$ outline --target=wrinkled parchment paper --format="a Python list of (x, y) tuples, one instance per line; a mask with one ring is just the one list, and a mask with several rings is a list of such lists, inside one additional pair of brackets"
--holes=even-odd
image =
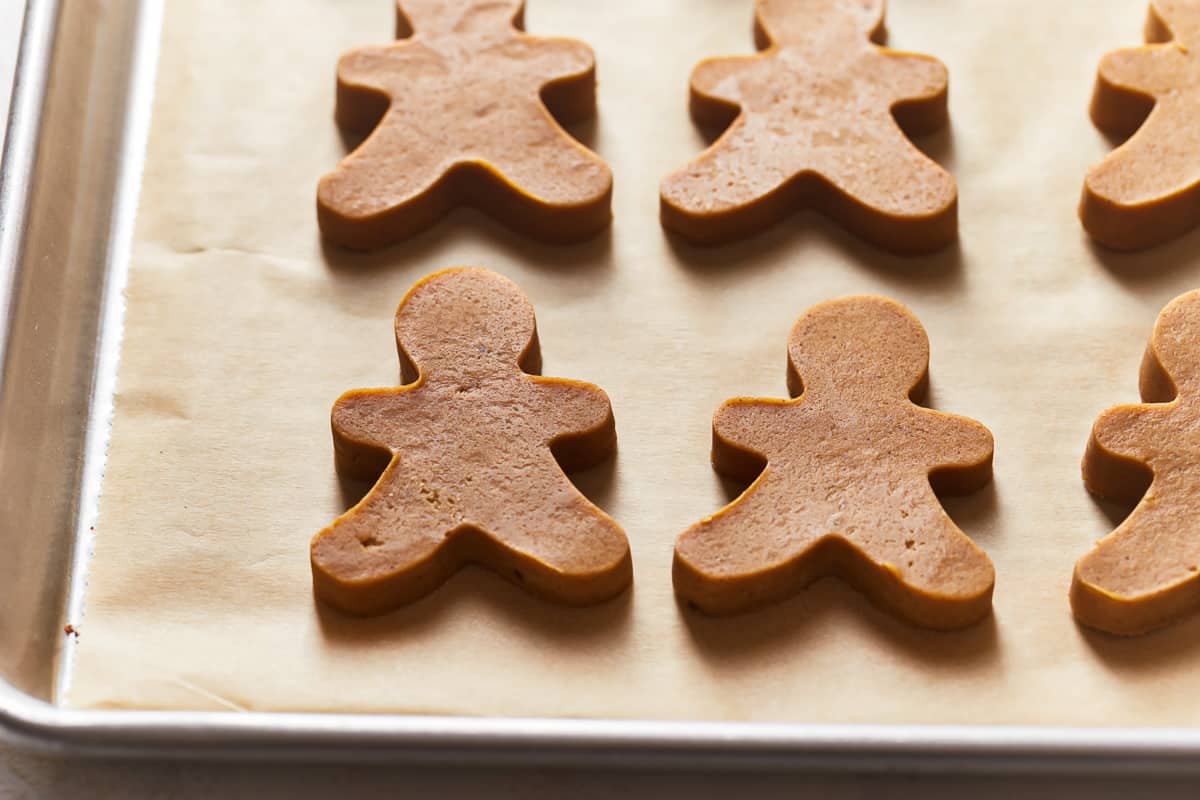
[[(1092, 420), (1106, 406), (1136, 399), (1136, 371), (1155, 314), (1171, 297), (1200, 283), (1200, 233), (1135, 257), (1105, 253), (1090, 245), (1074, 215), (1084, 170), (1112, 147), (1085, 113), (1102, 52), (1141, 42), (1144, 2), (893, 0), (888, 17), (892, 46), (939, 56), (950, 68), (952, 130), (919, 142), (959, 180), (961, 245), (932, 257), (905, 259), (882, 254), (809, 213), (741, 245), (699, 251), (665, 237), (657, 220), (657, 182), (705, 144), (687, 115), (687, 76), (703, 56), (751, 52), (751, 3), (714, 0), (592, 3), (529, 0), (530, 32), (584, 38), (598, 54), (599, 121), (576, 130), (615, 170), (615, 225), (597, 240), (566, 248), (534, 245), (471, 212), (461, 212), (416, 240), (370, 256), (322, 248), (315, 223), (314, 186), (347, 148), (332, 120), (335, 62), (343, 49), (389, 40), (394, 20), (389, 0), (178, 0), (168, 3), (153, 126), (136, 238), (112, 439), (73, 682), (64, 702), (79, 707), (382, 711), (515, 715), (877, 722), (1186, 725), (1200, 721), (1200, 619), (1128, 642), (1082, 632), (1071, 619), (1066, 594), (1074, 562), (1123, 512), (1093, 502), (1079, 479), (1079, 462)], [(633, 592), (606, 606), (578, 611), (545, 605), (481, 569), (467, 568), (430, 598), (372, 621), (347, 619), (313, 604), (308, 559), (309, 538), (365, 490), (339, 484), (333, 468), (328, 413), (341, 391), (398, 382), (391, 315), (407, 287), (430, 271), (461, 264), (488, 266), (517, 280), (537, 307), (546, 374), (595, 381), (612, 396), (621, 443), (615, 462), (577, 477), (580, 487), (627, 528), (636, 569)], [(882, 293), (911, 305), (932, 337), (932, 405), (980, 419), (996, 434), (995, 485), (946, 506), (998, 568), (994, 618), (965, 632), (938, 635), (896, 623), (838, 581), (824, 580), (788, 603), (751, 615), (716, 621), (682, 613), (672, 597), (670, 567), (674, 536), (731, 497), (708, 462), (711, 412), (731, 395), (784, 396), (785, 335), (796, 316), (816, 301), (854, 291)]]

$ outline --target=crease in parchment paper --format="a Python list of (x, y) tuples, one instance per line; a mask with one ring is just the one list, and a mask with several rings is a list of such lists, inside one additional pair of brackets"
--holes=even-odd
[[(1074, 560), (1115, 524), (1081, 486), (1078, 463), (1093, 419), (1104, 407), (1136, 399), (1137, 364), (1158, 308), (1200, 280), (1200, 233), (1138, 255), (1109, 254), (1089, 243), (1074, 214), (1085, 170), (1113, 146), (1088, 120), (1087, 105), (1101, 54), (1140, 42), (1144, 2), (894, 0), (887, 9), (891, 46), (940, 57), (950, 68), (950, 130), (918, 142), (954, 173), (960, 191), (960, 243), (931, 257), (901, 258), (872, 249), (813, 213), (802, 213), (749, 242), (707, 251), (671, 239), (658, 226), (657, 181), (698, 153), (707, 141), (687, 116), (687, 76), (701, 58), (752, 52), (750, 1), (678, 0), (594, 4), (529, 0), (528, 31), (585, 39), (597, 53), (599, 113), (586, 138), (615, 171), (614, 227), (592, 241), (563, 248), (530, 243), (475, 212), (457, 212), (424, 235), (379, 253), (356, 254), (321, 245), (315, 222), (315, 184), (346, 152), (333, 118), (335, 62), (344, 49), (388, 41), (394, 25), (390, 0), (177, 0), (166, 7), (160, 73), (133, 258), (112, 435), (83, 624), (67, 705), (76, 707), (227, 708), (533, 716), (681, 718), (850, 722), (1192, 725), (1199, 720), (1200, 619), (1133, 641), (1086, 633), (1073, 624), (1066, 596)], [(576, 481), (628, 530), (635, 568), (633, 591), (614, 602), (588, 610), (551, 607), (479, 568), (466, 568), (429, 597), (383, 618), (350, 620), (313, 601), (307, 543), (362, 490), (339, 482), (333, 468), (328, 411), (342, 391), (399, 382), (391, 315), (406, 289), (427, 272), (468, 263), (512, 276), (536, 307), (546, 373), (595, 382), (612, 398), (620, 443), (616, 459)], [(983, 421), (996, 436), (995, 483), (983, 492), (946, 502), (950, 513), (991, 556), (997, 569), (994, 617), (952, 635), (918, 630), (891, 619), (837, 580), (823, 580), (773, 609), (730, 619), (704, 619), (677, 607), (669, 576), (675, 535), (731, 498), (709, 463), (711, 413), (730, 396), (783, 397), (786, 332), (810, 304), (859, 291), (883, 294), (910, 305), (931, 336), (932, 405)]]

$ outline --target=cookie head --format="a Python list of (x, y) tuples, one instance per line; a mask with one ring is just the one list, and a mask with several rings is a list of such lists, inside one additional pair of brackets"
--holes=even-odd
[(446, 270), (433, 274), (415, 285), (401, 303), (396, 315), (395, 330), (402, 361), (407, 361), (422, 375), (482, 377), (486, 375), (513, 372), (536, 358), (536, 325), (532, 306), (522, 291), (507, 278), (485, 269), (464, 267)]
[(903, 305), (879, 296), (851, 296), (831, 300), (814, 306), (797, 321), (789, 338), (789, 363), (793, 381), (797, 378), (802, 386), (793, 385), (794, 395), (801, 389), (825, 395), (832, 393), (853, 402), (867, 397), (906, 398), (922, 383), (927, 371), (929, 350), (925, 331), (912, 313)]
[(402, 38), (414, 32), (433, 35), (454, 33), (459, 34), (505, 30), (519, 24), (524, 4), (523, 0), (397, 0), (398, 30)]
[(758, 22), (774, 42), (783, 44), (803, 42), (818, 37), (843, 36), (854, 35), (861, 38), (870, 38), (882, 24), (884, 12), (884, 0), (759, 0), (757, 7)]

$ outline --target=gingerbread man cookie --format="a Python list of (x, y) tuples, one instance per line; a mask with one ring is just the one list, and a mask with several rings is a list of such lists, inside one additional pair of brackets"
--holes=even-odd
[(318, 184), (318, 225), (327, 239), (353, 249), (376, 249), (425, 230), (456, 206), (474, 206), (525, 235), (551, 242), (575, 241), (599, 232), (610, 223), (612, 179), (608, 165), (558, 126), (592, 116), (595, 109), (594, 55), (586, 45), (573, 40), (532, 37), (522, 33), (523, 0), (397, 0), (399, 43), (358, 49), (345, 54), (338, 63), (337, 120), (348, 131), (371, 135)]
[(989, 559), (949, 518), (933, 492), (968, 493), (990, 481), (993, 449), (990, 432), (976, 421), (914, 405), (927, 388), (928, 340), (918, 320), (904, 306), (882, 297), (856, 296), (824, 302), (807, 311), (794, 326), (788, 342), (790, 400), (738, 398), (727, 402), (714, 415), (712, 461), (718, 471), (751, 484), (734, 502), (686, 530), (676, 543), (673, 580), (680, 599), (711, 615), (735, 613), (784, 599), (820, 577), (838, 574), (880, 605), (917, 625), (941, 629), (963, 628), (989, 613), (995, 573)]
[(1146, 46), (1110, 52), (1101, 60), (1090, 109), (1094, 125), (1112, 134), (1131, 137), (1087, 173), (1078, 215), (1090, 236), (1103, 245), (1120, 251), (1146, 248), (1182, 234), (1200, 222), (1200, 101), (1200, 3), (1196, 0), (1152, 0), (1145, 30)]
[(596, 604), (625, 590), (632, 578), (629, 547), (622, 529), (576, 489), (562, 472), (593, 466), (614, 453), (616, 436), (611, 406), (603, 390), (585, 382), (539, 377), (540, 359), (533, 308), (520, 290), (508, 279), (484, 269), (462, 268), (438, 272), (415, 284), (398, 307), (395, 326), (404, 387), (346, 392), (333, 407), (332, 423), (337, 469), (345, 475), (379, 480), (364, 499), (312, 539), (311, 560), (316, 595), (344, 611), (360, 614), (382, 613), (429, 593), (466, 562), (485, 565), (537, 595), (566, 604)]
[(1200, 606), (1200, 540), (1195, 523), (1200, 510), (1200, 351), (1200, 293), (1198, 289), (1174, 299), (1159, 315), (1143, 359), (1139, 383), (1143, 404), (1117, 406), (1103, 413), (1095, 422), (1082, 464), (1083, 479), (1088, 490), (1103, 498), (1137, 504), (1130, 515), (1077, 564), (1069, 597), (1076, 618), (1085, 625), (1115, 634), (1136, 635), (1165, 625)]
[(803, 206), (819, 209), (859, 236), (889, 251), (913, 253), (937, 250), (952, 242), (957, 236), (957, 194), (952, 176), (918, 150), (905, 135), (931, 132), (947, 124), (947, 69), (931, 57), (893, 51), (874, 44), (884, 39), (884, 0), (757, 0), (755, 38), (761, 53), (753, 56), (711, 59), (700, 63), (691, 76), (691, 114), (701, 124), (729, 129), (693, 162), (662, 180), (660, 217), (664, 226), (697, 243), (721, 243), (749, 235), (776, 223)]

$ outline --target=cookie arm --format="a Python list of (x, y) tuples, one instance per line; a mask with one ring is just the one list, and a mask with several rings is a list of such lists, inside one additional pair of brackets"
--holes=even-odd
[(967, 494), (978, 490), (991, 481), (994, 449), (994, 441), (991, 432), (978, 421), (966, 417), (923, 409), (922, 414), (935, 423), (930, 433), (937, 437), (938, 445), (934, 453), (936, 461), (930, 469), (930, 483), (936, 492), (948, 494)]
[(538, 413), (550, 447), (563, 470), (568, 472), (586, 469), (604, 461), (614, 452), (616, 445), (616, 429), (611, 404), (606, 393), (599, 387), (588, 383), (563, 379), (531, 376), (537, 390)]
[(706, 59), (699, 63), (692, 72), (690, 82), (689, 105), (691, 114), (696, 123), (705, 126), (721, 128), (727, 127), (739, 113), (741, 98), (737, 77), (761, 62), (761, 57), (747, 56)]
[(383, 76), (396, 69), (395, 60), (392, 51), (396, 48), (368, 47), (349, 51), (339, 59), (337, 67), (337, 88), (335, 118), (339, 126), (349, 132), (365, 135), (375, 128), (389, 108), (391, 99)]
[(878, 73), (890, 84), (893, 100), (892, 112), (901, 128), (909, 135), (923, 135), (935, 132), (948, 124), (948, 70), (940, 60), (929, 56), (881, 49), (885, 62)]
[(1128, 136), (1135, 132), (1153, 108), (1157, 97), (1170, 91), (1178, 82), (1178, 70), (1181, 65), (1181, 54), (1174, 43), (1112, 51), (1105, 55), (1100, 62), (1090, 107), (1090, 114), (1094, 124), (1099, 128), (1114, 135)]
[(1099, 416), (1093, 426), (1082, 464), (1082, 474), (1085, 485), (1090, 492), (1102, 498), (1134, 503), (1141, 498), (1151, 482), (1152, 473), (1149, 461), (1150, 451), (1147, 447), (1155, 437), (1155, 431), (1169, 406), (1124, 405), (1108, 409)]
[(583, 42), (568, 38), (526, 36), (519, 37), (506, 46), (506, 54), (521, 61), (531, 73), (546, 80), (553, 81), (588, 75), (594, 77), (595, 57), (591, 48)]
[(377, 478), (392, 460), (392, 452), (382, 441), (387, 418), (397, 415), (404, 393), (393, 390), (353, 390), (344, 394), (335, 402), (331, 414), (331, 423), (337, 472), (343, 476), (369, 480)]
[(432, 75), (439, 78), (444, 67), (441, 58), (421, 44), (413, 42), (402, 42), (394, 45), (358, 48), (345, 53), (339, 60), (337, 68), (337, 94), (335, 115), (339, 126), (350, 132), (366, 135), (372, 131), (387, 112), (395, 98), (396, 87), (419, 81), (424, 75)]
[(537, 84), (543, 103), (559, 123), (568, 125), (592, 118), (595, 114), (595, 57), (590, 47), (574, 39), (521, 36), (505, 46), (504, 54), (509, 59), (519, 63), (519, 67)]
[(781, 433), (775, 429), (785, 410), (793, 405), (790, 401), (735, 398), (724, 403), (714, 414), (712, 425), (712, 447), (711, 456), (714, 469), (726, 476), (748, 483), (756, 478), (763, 470), (770, 456), (771, 442), (779, 440)]
[(1135, 91), (1151, 95), (1161, 94), (1175, 88), (1179, 82), (1179, 68), (1184, 65), (1180, 48), (1174, 44), (1166, 44), (1116, 50), (1108, 53), (1101, 59), (1097, 74), (1098, 79), (1112, 86), (1129, 91)]
[(740, 94), (736, 82), (738, 76), (757, 65), (762, 60), (762, 56), (746, 56), (711, 58), (699, 62), (691, 74), (690, 83), (691, 92), (737, 104), (740, 100)]

